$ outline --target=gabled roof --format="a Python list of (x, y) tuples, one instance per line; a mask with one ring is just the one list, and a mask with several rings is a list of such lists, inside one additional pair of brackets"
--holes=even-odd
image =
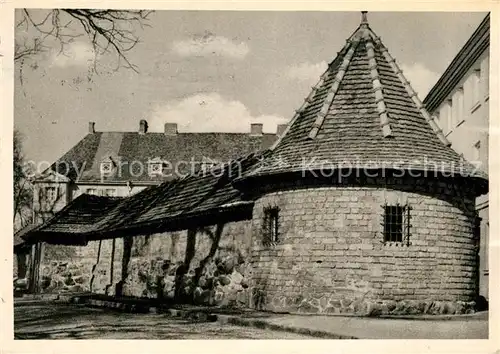
[(490, 14), (488, 13), (468, 40), (452, 61), (443, 74), (424, 99), (424, 103), (430, 112), (434, 112), (448, 96), (471, 68), (479, 57), (489, 48), (490, 40)]
[(232, 181), (251, 168), (261, 158), (260, 154), (251, 154), (216, 167), (211, 170), (164, 182), (157, 186), (152, 186), (130, 197), (122, 198), (104, 197), (84, 194), (75, 199), (46, 223), (24, 236), (26, 241), (31, 242), (42, 240), (49, 243), (66, 244), (83, 244), (90, 240), (118, 237), (126, 235), (137, 235), (181, 229), (223, 221), (227, 218), (234, 221), (240, 218), (250, 218), (253, 202), (244, 200), (240, 191), (232, 187)]
[(444, 172), (474, 174), (474, 167), (466, 162), (459, 154), (454, 151), (440, 129), (429, 114), (381, 40), (368, 25), (364, 11), (362, 22), (329, 66), (289, 124), (286, 130), (270, 149), (270, 155), (248, 174), (246, 178), (308, 170), (338, 169), (347, 167), (356, 168), (431, 170), (438, 168)]
[[(136, 132), (95, 132), (87, 135), (71, 149), (51, 166), (51, 169), (69, 177), (73, 181), (83, 183), (98, 183), (102, 181), (110, 183), (125, 183), (129, 181), (138, 183), (155, 184), (177, 177), (176, 172), (183, 176), (190, 173), (194, 170), (190, 161), (202, 162), (204, 158), (226, 163), (236, 158), (268, 148), (276, 139), (278, 135), (265, 133), (260, 135), (254, 135), (247, 133), (185, 133), (169, 134), (150, 132), (143, 134)], [(148, 171), (148, 162), (156, 158), (166, 162), (166, 168), (164, 174), (149, 176)], [(101, 162), (110, 157), (116, 163), (117, 167), (112, 175), (101, 177), (100, 168)], [(77, 171), (83, 171), (79, 177)]]

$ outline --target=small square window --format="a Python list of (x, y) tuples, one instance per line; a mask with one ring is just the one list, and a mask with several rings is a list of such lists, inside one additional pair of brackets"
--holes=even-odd
[(160, 162), (155, 162), (153, 163), (149, 163), (148, 167), (148, 171), (149, 175), (158, 175), (162, 173), (162, 163)]
[(110, 197), (115, 197), (116, 195), (116, 189), (112, 188), (108, 188), (110, 189), (105, 189), (104, 191), (104, 195)]
[(86, 194), (93, 195), (97, 195), (97, 189), (93, 188), (89, 188), (86, 190)]
[(274, 244), (279, 242), (279, 208), (275, 207), (269, 207), (264, 209), (263, 232), (264, 230), (264, 244)]
[(384, 242), (397, 243), (401, 243), (405, 242), (409, 246), (410, 213), (409, 215), (410, 209), (408, 206), (394, 205), (384, 205), (384, 213), (383, 230)]
[(49, 186), (51, 187), (44, 187), (40, 190), (39, 194), (39, 198), (41, 202), (52, 202), (56, 200), (57, 198), (57, 188), (53, 186)]
[(112, 172), (113, 164), (113, 163), (109, 161), (110, 162), (106, 161), (108, 162), (102, 162), (101, 165), (101, 173), (104, 174), (110, 174)]

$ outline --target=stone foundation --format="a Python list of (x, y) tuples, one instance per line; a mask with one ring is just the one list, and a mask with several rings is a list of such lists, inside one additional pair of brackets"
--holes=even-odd
[(401, 301), (387, 300), (370, 300), (361, 298), (353, 300), (346, 298), (339, 298), (337, 294), (305, 298), (300, 296), (294, 298), (283, 295), (267, 295), (257, 291), (253, 291), (253, 307), (257, 309), (278, 312), (285, 312), (309, 314), (354, 314), (362, 316), (411, 315), (440, 315), (467, 314), (475, 312), (476, 303), (472, 301), (467, 302), (461, 301), (403, 300)]

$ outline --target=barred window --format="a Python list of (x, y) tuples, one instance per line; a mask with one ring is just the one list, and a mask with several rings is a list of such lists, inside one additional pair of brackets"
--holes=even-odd
[(410, 212), (411, 208), (407, 205), (387, 205), (383, 205), (384, 211), (383, 231), (384, 243), (388, 242), (405, 243), (406, 245), (410, 245), (409, 239), (410, 237)]
[(56, 187), (54, 187), (50, 186), (52, 187), (44, 187), (42, 191), (43, 196), (47, 202), (52, 202), (56, 200), (57, 198), (57, 191)]
[(274, 244), (279, 242), (279, 208), (275, 207), (269, 207), (264, 209), (263, 232), (264, 230), (264, 244)]

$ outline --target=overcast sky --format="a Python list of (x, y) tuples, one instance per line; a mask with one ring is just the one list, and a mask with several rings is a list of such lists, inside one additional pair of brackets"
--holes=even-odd
[[(102, 58), (101, 76), (93, 75), (91, 81), (86, 80), (94, 57), (89, 44), (82, 39), (73, 43), (68, 56), (57, 56), (54, 52), (36, 56), (36, 63), (28, 60), (22, 67), (22, 86), (19, 79), (20, 64), (16, 62), (15, 125), (25, 136), (24, 147), (28, 159), (53, 162), (86, 135), (89, 121), (95, 121), (97, 131), (137, 131), (140, 119), (147, 119), (151, 131), (162, 131), (164, 122), (178, 122), (180, 132), (220, 131), (231, 132), (248, 132), (251, 122), (263, 122), (265, 132), (275, 132), (276, 124), (287, 122), (303, 101), (326, 67), (345, 43), (346, 38), (358, 27), (361, 16), (359, 12), (218, 12), (158, 11), (151, 16), (150, 27), (138, 33), (142, 41), (129, 55), (129, 59), (139, 67), (139, 73), (124, 69), (117, 72), (105, 69), (112, 58)], [(383, 13), (369, 12), (368, 19), (371, 27), (382, 39), (422, 99), (439, 77), (484, 17), (486, 13)]]

